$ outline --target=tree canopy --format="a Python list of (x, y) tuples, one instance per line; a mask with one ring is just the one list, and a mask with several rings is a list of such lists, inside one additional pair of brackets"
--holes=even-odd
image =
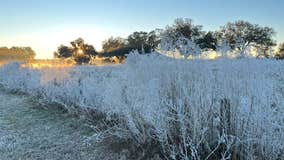
[(225, 26), (221, 27), (220, 34), (221, 38), (222, 38), (228, 41), (232, 49), (237, 49), (241, 51), (242, 54), (245, 51), (247, 47), (251, 45), (255, 47), (260, 48), (264, 50), (270, 47), (275, 45), (275, 41), (273, 39), (275, 32), (272, 28), (259, 26), (258, 24), (253, 24), (249, 22), (240, 20), (241, 21), (230, 22), (225, 25)]
[(170, 27), (168, 28), (173, 29), (173, 31), (177, 33), (177, 36), (183, 36), (183, 37), (193, 41), (195, 41), (202, 37), (203, 32), (202, 29), (202, 25), (194, 25), (192, 19), (184, 18), (186, 19), (179, 18), (177, 19), (176, 19), (172, 27)]
[(98, 53), (92, 45), (86, 44), (82, 38), (79, 38), (75, 40), (70, 42), (71, 46), (67, 47), (69, 46), (60, 45), (57, 50), (58, 51), (54, 53), (54, 56), (57, 58), (73, 58), (78, 64), (89, 63), (89, 62), (91, 59), (91, 57), (97, 55)]
[(110, 38), (104, 41), (102, 45), (102, 48), (104, 52), (112, 52), (112, 51), (120, 49), (125, 47), (126, 45), (126, 39), (124, 39), (120, 37), (115, 37), (117, 38), (111, 37)]
[(140, 53), (149, 53), (155, 49), (158, 46), (160, 38), (157, 30), (155, 30), (148, 33), (142, 31), (138, 32), (134, 32), (127, 37), (126, 39), (119, 37), (113, 38), (115, 37), (111, 37), (103, 42), (102, 46), (104, 54), (102, 55), (107, 56), (112, 56), (123, 57), (131, 51), (136, 50)]
[(216, 35), (217, 34), (210, 31), (204, 34), (202, 34), (201, 38), (200, 38), (196, 40), (196, 44), (198, 44), (201, 49), (209, 49), (216, 50), (217, 48), (218, 43), (218, 39)]

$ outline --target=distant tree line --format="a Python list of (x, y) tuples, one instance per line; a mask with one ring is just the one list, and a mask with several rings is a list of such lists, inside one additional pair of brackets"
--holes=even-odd
[(27, 60), (34, 59), (36, 54), (32, 48), (30, 47), (10, 47), (12, 48), (4, 47), (0, 47), (0, 59), (3, 60)]
[[(64, 58), (72, 57), (79, 63), (87, 63), (92, 57), (97, 55), (105, 57), (110, 57), (115, 56), (125, 58), (130, 51), (136, 50), (141, 54), (145, 54), (150, 53), (158, 48), (162, 48), (168, 50), (180, 50), (178, 51), (194, 54), (199, 54), (203, 51), (210, 50), (216, 51), (221, 46), (225, 44), (232, 50), (238, 50), (241, 56), (244, 54), (247, 48), (252, 46), (258, 49), (259, 56), (266, 57), (268, 58), (271, 47), (276, 46), (276, 42), (273, 38), (275, 34), (274, 28), (265, 27), (245, 21), (240, 20), (234, 22), (230, 22), (223, 26), (217, 31), (204, 31), (202, 25), (195, 25), (191, 19), (184, 19), (180, 18), (175, 20), (174, 24), (163, 29), (158, 29), (148, 32), (141, 31), (130, 34), (127, 38), (117, 37), (111, 37), (102, 42), (102, 52), (98, 53), (92, 45), (85, 44), (83, 39), (80, 38), (72, 42), (70, 47), (61, 45), (55, 53), (55, 57)], [(282, 44), (279, 51), (274, 57), (278, 59), (283, 59), (284, 45)]]

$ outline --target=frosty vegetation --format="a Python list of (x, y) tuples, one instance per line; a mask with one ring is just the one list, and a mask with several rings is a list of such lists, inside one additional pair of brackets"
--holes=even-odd
[[(222, 26), (220, 30), (214, 32), (210, 31), (207, 32), (202, 30), (202, 25), (195, 25), (191, 19), (177, 19), (173, 26), (168, 26), (164, 29), (159, 31), (158, 37), (160, 38), (156, 41), (159, 41), (157, 49), (168, 56), (178, 58), (200, 58), (213, 59), (221, 57), (234, 58), (254, 57), (255, 58), (276, 58), (278, 53), (273, 49), (276, 44), (272, 37), (276, 34), (272, 28), (259, 26), (259, 25), (244, 21), (240, 21), (230, 22), (223, 26)], [(280, 54), (281, 52), (281, 45), (280, 47)]]
[[(8, 64), (0, 69), (0, 83), (7, 89), (17, 92), (22, 92), (37, 97), (43, 103), (52, 107), (56, 104), (61, 106), (73, 113), (86, 116), (92, 122), (97, 133), (93, 138), (97, 143), (112, 146), (117, 143), (124, 144), (120, 151), (126, 149), (130, 153), (128, 159), (139, 157), (143, 159), (149, 159), (154, 157), (164, 159), (192, 159), (196, 160), (223, 159), (265, 159), (269, 160), (284, 159), (284, 73), (282, 61), (263, 59), (234, 59), (222, 58), (214, 61), (198, 59), (192, 60), (172, 59), (155, 52), (148, 55), (141, 55), (134, 53), (129, 55), (125, 64), (113, 67), (78, 66), (62, 69), (54, 68), (48, 68), (39, 70), (30, 68), (23, 68), (17, 63)], [(222, 54), (220, 51), (215, 54)]]
[[(181, 160), (239, 159), (243, 160), (258, 159), (273, 160), (284, 159), (284, 78), (283, 61), (274, 60), (283, 58), (283, 47), (280, 47), (278, 54), (272, 49), (276, 45), (273, 39), (274, 32), (272, 28), (264, 27), (244, 21), (231, 22), (222, 27), (219, 32), (202, 32), (202, 26), (194, 25), (190, 19), (177, 19), (174, 25), (148, 33), (144, 32), (135, 32), (125, 40), (118, 38), (112, 38), (104, 43), (103, 47), (106, 53), (110, 55), (119, 53), (127, 54), (131, 51), (124, 64), (116, 66), (97, 67), (93, 66), (78, 66), (62, 68), (49, 68), (37, 69), (28, 67), (24, 68), (18, 63), (12, 63), (0, 68), (0, 84), (10, 91), (25, 93), (38, 98), (40, 102), (50, 107), (61, 106), (68, 111), (85, 117), (91, 121), (96, 134), (92, 137), (96, 142), (107, 146), (117, 152), (128, 151), (127, 159), (148, 159), (155, 158)], [(72, 43), (73, 48), (63, 46), (59, 48), (58, 57), (65, 55), (76, 57), (77, 52), (85, 57), (84, 52), (88, 51), (86, 62), (93, 56), (97, 54), (93, 48), (80, 39)]]

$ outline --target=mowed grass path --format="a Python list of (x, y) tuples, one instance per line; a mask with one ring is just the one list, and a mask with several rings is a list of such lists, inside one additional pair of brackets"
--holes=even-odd
[(98, 155), (95, 151), (95, 147), (88, 139), (95, 133), (88, 127), (78, 118), (69, 115), (57, 109), (44, 109), (39, 107), (34, 103), (31, 102), (31, 98), (21, 95), (8, 94), (0, 90), (0, 160), (63, 160), (68, 159), (81, 160), (79, 159), (87, 160), (98, 159)]

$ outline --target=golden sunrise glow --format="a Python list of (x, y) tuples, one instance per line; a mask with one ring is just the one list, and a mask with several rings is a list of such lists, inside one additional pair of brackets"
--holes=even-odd
[(82, 55), (83, 53), (84, 55), (84, 51), (81, 49), (79, 49), (78, 52), (78, 54)]
[[(85, 41), (85, 42), (89, 44), (93, 44), (97, 51), (101, 51), (101, 44), (106, 38), (118, 34), (113, 31), (109, 31), (103, 28), (97, 28), (96, 26), (88, 27), (73, 27), (71, 28), (66, 26), (60, 26), (60, 28), (49, 28), (41, 31), (37, 31), (24, 34), (15, 35), (8, 37), (0, 37), (0, 42), (1, 46), (5, 46), (9, 47), (16, 46), (31, 46), (35, 50), (36, 54), (36, 59), (53, 59), (53, 52), (57, 50), (57, 47), (61, 44), (69, 46), (71, 41), (81, 36)], [(127, 35), (127, 33), (123, 33), (122, 36)], [(49, 38), (42, 38), (47, 37)]]
[(213, 60), (218, 58), (219, 57), (221, 56), (216, 52), (210, 52), (208, 55), (208, 59)]
[(0, 61), (0, 67), (4, 65), (5, 63)]
[[(70, 59), (63, 60), (61, 59), (53, 59), (51, 60), (32, 60), (21, 64), (21, 67), (24, 68), (39, 69), (52, 68), (65, 69), (70, 68), (76, 65), (76, 63), (74, 60)], [(113, 57), (108, 58), (96, 56), (97, 57), (92, 58), (91, 62), (89, 62), (93, 65), (98, 66), (104, 66), (109, 65), (107, 66), (113, 65), (117, 65), (123, 63), (123, 62), (116, 57), (115, 56)], [(0, 62), (0, 67), (7, 63), (1, 62)], [(81, 53), (83, 53), (82, 51)]]
[(28, 62), (21, 65), (21, 67), (26, 68), (38, 69), (49, 68), (66, 68), (71, 67), (75, 65), (75, 62), (71, 61), (55, 60), (36, 60), (34, 61)]

